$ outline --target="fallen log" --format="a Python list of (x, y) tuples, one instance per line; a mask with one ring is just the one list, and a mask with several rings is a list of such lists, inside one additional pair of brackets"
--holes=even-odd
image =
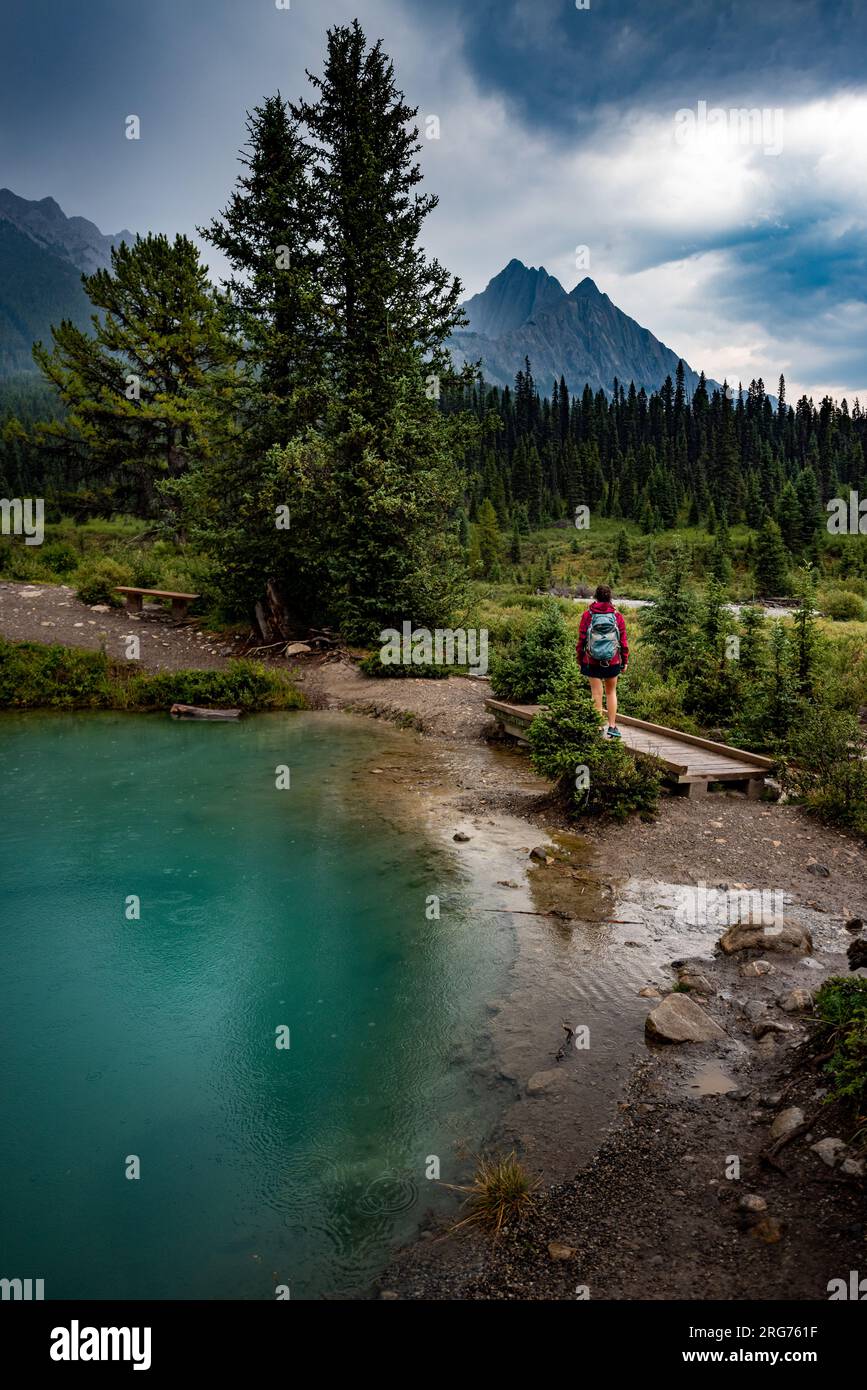
[(175, 703), (170, 710), (171, 717), (184, 719), (233, 720), (240, 718), (242, 713), (241, 709), (223, 709), (203, 707), (198, 707), (190, 705)]

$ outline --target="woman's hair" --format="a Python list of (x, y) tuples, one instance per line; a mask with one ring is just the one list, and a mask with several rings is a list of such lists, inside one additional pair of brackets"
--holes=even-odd
[(612, 595), (611, 589), (608, 585), (600, 584), (595, 591), (595, 600), (601, 602), (610, 603)]

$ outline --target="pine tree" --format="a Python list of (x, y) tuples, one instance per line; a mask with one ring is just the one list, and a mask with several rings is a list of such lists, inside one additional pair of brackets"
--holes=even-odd
[(184, 236), (150, 235), (112, 249), (111, 268), (83, 277), (82, 284), (95, 309), (90, 336), (67, 320), (52, 329), (53, 350), (36, 343), (33, 356), (68, 408), (64, 420), (38, 428), (37, 435), (40, 445), (86, 451), (95, 470), (120, 474), (141, 515), (154, 511), (158, 481), (179, 479), (194, 456), (208, 452), (223, 435), (218, 394), (220, 387), (232, 388), (237, 351), (225, 328), (225, 302), (210, 284), (195, 245)]
[(246, 384), (244, 446), (253, 455), (275, 443), (286, 443), (296, 431), (324, 413), (324, 364), (323, 339), (326, 322), (322, 294), (319, 244), (322, 238), (321, 215), (310, 178), (314, 154), (278, 92), (247, 116), (248, 143), (239, 156), (243, 169), (225, 211), (200, 233), (228, 259), (233, 270), (227, 283), (233, 322), (243, 341), (247, 360), (253, 369)]
[(789, 584), (787, 555), (779, 527), (775, 521), (768, 517), (757, 536), (754, 566), (755, 579), (758, 593), (765, 596), (781, 595), (787, 593)]
[(486, 497), (479, 508), (477, 527), (479, 552), (483, 577), (491, 578), (495, 567), (498, 563), (500, 552), (500, 534), (495, 510), (490, 500)]
[(290, 106), (293, 117), (305, 126), (316, 154), (313, 177), (323, 240), (321, 282), (329, 323), (328, 350), (332, 360), (336, 393), (345, 414), (357, 413), (377, 438), (381, 423), (394, 409), (401, 379), (420, 378), (425, 360), (434, 374), (446, 375), (450, 366), (442, 346), (454, 328), (466, 322), (460, 306), (461, 284), (435, 260), (428, 261), (418, 242), (424, 221), (439, 199), (416, 191), (423, 175), (414, 157), (421, 151), (417, 127), (411, 124), (416, 114), (395, 84), (393, 67), (378, 42), (370, 48), (356, 19), (349, 25), (329, 29), (324, 76), (310, 76), (317, 98)]

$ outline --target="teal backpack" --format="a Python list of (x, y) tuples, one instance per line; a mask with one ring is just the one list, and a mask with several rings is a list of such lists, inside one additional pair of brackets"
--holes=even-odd
[(616, 613), (612, 612), (592, 612), (586, 645), (586, 655), (592, 664), (608, 665), (618, 660), (620, 655), (620, 638), (616, 618)]

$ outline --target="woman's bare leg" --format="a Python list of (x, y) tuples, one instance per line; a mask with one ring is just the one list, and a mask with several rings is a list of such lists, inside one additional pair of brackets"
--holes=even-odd
[(618, 677), (605, 679), (606, 704), (608, 721), (608, 725), (612, 728), (616, 726), (617, 716), (617, 683)]
[(593, 677), (589, 677), (590, 691), (593, 702), (600, 716), (603, 716), (603, 684), (601, 679)]

